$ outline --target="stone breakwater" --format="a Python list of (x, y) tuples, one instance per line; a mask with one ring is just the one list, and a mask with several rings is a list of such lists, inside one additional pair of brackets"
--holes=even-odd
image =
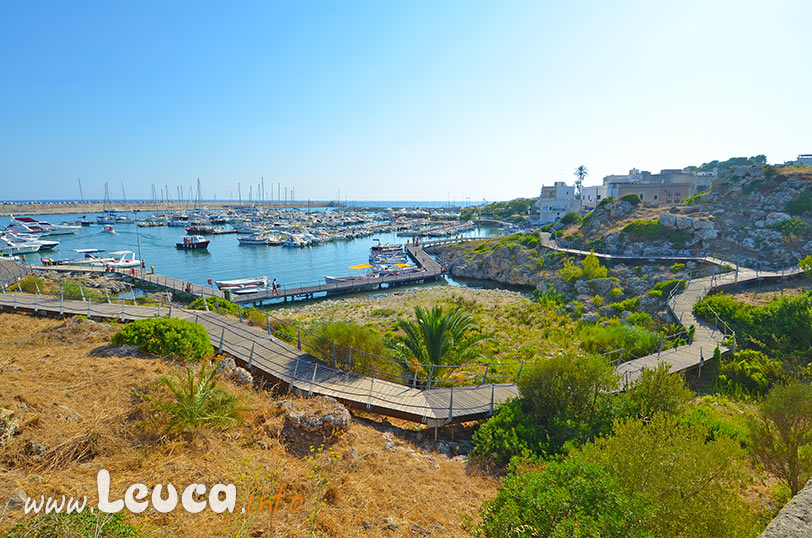
[[(17, 215), (75, 214), (98, 213), (104, 212), (106, 204), (102, 201), (90, 202), (66, 201), (42, 201), (8, 202), (0, 202), (0, 216)], [(113, 206), (117, 210), (129, 212), (156, 211), (172, 211), (188, 209), (176, 203), (148, 202), (135, 202), (113, 202)], [(261, 207), (301, 207), (306, 204), (310, 207), (327, 207), (330, 202), (279, 202), (261, 202)], [(224, 209), (237, 207), (241, 204), (235, 202), (204, 201), (203, 205), (210, 209)]]

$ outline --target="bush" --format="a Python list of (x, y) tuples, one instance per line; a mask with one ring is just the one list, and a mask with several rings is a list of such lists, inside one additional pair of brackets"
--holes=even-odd
[(206, 310), (206, 303), (209, 311), (218, 311), (222, 314), (227, 313), (238, 317), (239, 306), (234, 303), (218, 297), (208, 296), (210, 297), (201, 297), (197, 298), (190, 303), (189, 308), (193, 310)]
[(604, 305), (603, 304), (603, 298), (599, 295), (596, 294), (591, 300), (591, 301), (595, 307), (599, 308)]
[(633, 312), (637, 312), (639, 308), (639, 300), (637, 297), (633, 297), (611, 304), (612, 307), (618, 315), (625, 311)]
[(569, 458), (561, 462), (551, 461), (545, 463), (542, 468), (512, 473), (504, 482), (495, 498), (484, 503), (480, 511), (482, 520), (473, 534), (481, 538), (498, 538), (518, 536), (537, 537), (557, 537), (654, 538), (647, 528), (653, 509), (650, 501), (638, 493), (623, 491), (605, 466)]
[(686, 268), (686, 264), (684, 263), (674, 263), (670, 268), (671, 271), (677, 273), (685, 270)]
[(791, 240), (794, 240), (807, 234), (809, 230), (809, 225), (804, 221), (797, 217), (793, 217), (776, 225), (776, 229), (782, 232), (785, 237)]
[(767, 394), (771, 387), (786, 378), (782, 361), (768, 358), (764, 353), (753, 350), (743, 350), (735, 353), (732, 359), (723, 360), (720, 364), (716, 385), (718, 391), (733, 396), (741, 398), (760, 398)]
[(139, 534), (136, 528), (127, 523), (122, 513), (110, 514), (105, 514), (98, 511), (94, 512), (86, 510), (82, 512), (69, 514), (65, 512), (59, 513), (55, 512), (23, 520), (18, 523), (5, 534), (0, 535), (4, 537), (54, 538), (137, 538)]
[[(399, 376), (402, 372), (396, 363), (382, 358), (390, 355), (386, 342), (376, 330), (356, 324), (350, 321), (318, 321), (309, 327), (314, 336), (306, 335), (304, 339), (316, 352), (318, 356), (327, 362), (332, 362), (335, 349), (335, 359), (338, 366), (360, 373), (384, 373)], [(350, 354), (350, 348), (364, 352)]]
[(627, 194), (620, 197), (619, 200), (625, 202), (629, 203), (636, 207), (642, 203), (642, 200), (639, 195), (635, 194)]
[(788, 202), (785, 207), (785, 211), (791, 215), (800, 216), (805, 216), (812, 215), (812, 190), (807, 190), (794, 199)]
[(639, 417), (649, 421), (657, 413), (663, 413), (674, 416), (679, 416), (694, 396), (692, 392), (686, 388), (682, 375), (670, 373), (669, 366), (661, 361), (654, 369), (644, 368), (639, 378), (627, 393), (632, 408)]
[(635, 220), (626, 225), (622, 231), (625, 235), (635, 241), (645, 241), (658, 239), (663, 237), (665, 233), (664, 227), (656, 220)]
[(620, 299), (623, 295), (623, 291), (621, 288), (615, 287), (616, 288), (612, 288), (609, 292), (609, 296), (610, 298), (615, 300)]
[(494, 464), (500, 467), (506, 467), (514, 457), (527, 458), (537, 455), (545, 454), (549, 450), (546, 430), (522, 409), (522, 402), (518, 399), (512, 399), (499, 406), (495, 415), (482, 425), (473, 435), (474, 450), (472, 455), (474, 460), (486, 464)]
[(678, 279), (669, 280), (657, 283), (651, 291), (661, 291), (660, 297), (668, 297), (674, 289), (678, 287), (681, 290), (685, 288), (685, 281)]
[(560, 222), (565, 225), (575, 224), (578, 223), (580, 224), (582, 219), (578, 213), (574, 211), (570, 211), (562, 217)]
[(209, 340), (209, 336), (205, 329), (199, 324), (185, 320), (162, 318), (149, 318), (135, 321), (123, 327), (112, 339), (114, 345), (135, 345), (142, 351), (156, 355), (196, 360), (212, 355), (214, 350)]
[(608, 271), (607, 267), (602, 267), (598, 258), (592, 253), (591, 253), (585, 257), (582, 263), (583, 268), (582, 273), (582, 278), (589, 280), (600, 278), (606, 278)]
[(603, 326), (594, 324), (581, 326), (578, 334), (583, 350), (592, 353), (606, 353), (620, 349), (624, 349), (636, 357), (644, 356), (657, 350), (662, 337), (656, 332), (632, 325), (611, 324)]

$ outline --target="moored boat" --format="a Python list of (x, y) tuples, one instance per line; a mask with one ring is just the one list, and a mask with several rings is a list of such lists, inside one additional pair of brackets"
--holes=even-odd
[(181, 238), (181, 242), (176, 243), (176, 249), (207, 249), (210, 241), (204, 237), (200, 235), (188, 235)]
[(237, 279), (233, 280), (215, 281), (215, 283), (220, 290), (234, 290), (255, 287), (267, 288), (270, 282), (267, 276), (263, 276), (253, 278)]

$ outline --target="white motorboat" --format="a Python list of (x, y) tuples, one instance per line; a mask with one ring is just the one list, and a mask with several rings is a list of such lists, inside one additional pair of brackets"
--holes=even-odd
[(23, 242), (17, 242), (7, 235), (0, 235), (0, 255), (10, 256), (14, 256), (22, 254), (34, 253), (40, 251), (41, 245), (37, 243)]
[(89, 264), (92, 266), (103, 266), (101, 267), (109, 266), (115, 268), (124, 268), (139, 267), (142, 265), (142, 261), (135, 258), (135, 253), (131, 251), (116, 251), (110, 253), (112, 257), (112, 261), (102, 260)]
[(47, 221), (42, 221), (29, 217), (15, 217), (10, 214), (10, 219), (11, 223), (10, 228), (15, 231), (31, 233), (41, 235), (65, 235), (72, 234), (81, 229), (81, 225), (53, 224)]
[(269, 287), (270, 281), (268, 277), (263, 275), (259, 277), (221, 281), (215, 281), (215, 283), (220, 290), (229, 290), (233, 291), (235, 290), (256, 287), (266, 288)]
[(105, 251), (99, 249), (73, 249), (73, 252), (83, 255), (82, 258), (76, 259), (69, 259), (55, 260), (42, 258), (42, 263), (45, 265), (95, 265), (110, 263), (115, 261), (115, 258), (111, 257), (101, 257), (97, 255)]
[(42, 239), (39, 235), (29, 233), (9, 232), (8, 234), (14, 243), (22, 243), (39, 244), (40, 246), (39, 251), (44, 251), (51, 250), (57, 247), (61, 243), (58, 241)]

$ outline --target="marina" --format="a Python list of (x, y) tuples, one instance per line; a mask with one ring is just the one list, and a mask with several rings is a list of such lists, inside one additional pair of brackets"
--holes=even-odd
[[(430, 222), (429, 216), (421, 212), (385, 208), (373, 211), (323, 209), (308, 211), (300, 210), (271, 211), (263, 218), (248, 212), (232, 211), (230, 223), (221, 222), (225, 213), (179, 212), (171, 216), (166, 213), (143, 213), (114, 225), (97, 224), (97, 215), (50, 215), (49, 223), (89, 221), (90, 225), (76, 227), (71, 234), (58, 236), (59, 245), (47, 252), (33, 249), (20, 253), (28, 263), (68, 270), (74, 267), (104, 271), (109, 268), (135, 269), (139, 276), (161, 288), (160, 282), (178, 281), (176, 290), (184, 290), (187, 283), (198, 289), (207, 289), (211, 295), (221, 296), (213, 282), (245, 279), (265, 275), (271, 283), (275, 278), (279, 286), (275, 294), (270, 285), (245, 289), (231, 295), (233, 301), (244, 303), (268, 303), (385, 288), (398, 285), (436, 280), (440, 269), (425, 271), (409, 257), (402, 244), (413, 239), (399, 237), (399, 231)], [(185, 241), (182, 228), (204, 221), (203, 214), (214, 228), (214, 234), (199, 235), (194, 244), (208, 243), (205, 248), (190, 248), (177, 246)], [(383, 257), (378, 264), (368, 264), (372, 248), (378, 244), (400, 245), (400, 257)], [(505, 233), (499, 226), (472, 226), (471, 230), (458, 234), (463, 237), (489, 237)], [(261, 244), (245, 245), (237, 228), (250, 229), (266, 238)], [(103, 226), (114, 226), (115, 233), (106, 233)], [(127, 260), (120, 260), (123, 251), (131, 252)]]

